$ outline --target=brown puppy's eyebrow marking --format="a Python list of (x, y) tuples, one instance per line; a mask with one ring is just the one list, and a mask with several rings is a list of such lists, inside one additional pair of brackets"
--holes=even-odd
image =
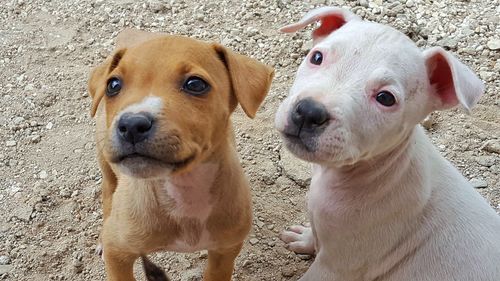
[(122, 49), (115, 53), (115, 54), (112, 59), (111, 64), (110, 64), (108, 72), (111, 72), (116, 68), (123, 57), (124, 53), (125, 53), (126, 49)]

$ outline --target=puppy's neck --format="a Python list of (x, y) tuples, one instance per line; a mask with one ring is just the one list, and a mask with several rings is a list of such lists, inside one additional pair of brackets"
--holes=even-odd
[(206, 185), (211, 186), (217, 176), (219, 172), (220, 167), (220, 163), (214, 162), (207, 162), (198, 164), (194, 167), (188, 171), (178, 174), (174, 174), (168, 177), (168, 182), (176, 186), (190, 188), (188, 187), (204, 186)]
[[(336, 196), (346, 199), (358, 198), (356, 201), (367, 204), (376, 202), (391, 193), (399, 193), (408, 192), (407, 189), (418, 188), (425, 185), (425, 173), (426, 169), (423, 165), (423, 159), (427, 152), (426, 137), (421, 128), (417, 126), (412, 131), (404, 140), (394, 147), (386, 152), (370, 159), (361, 161), (352, 165), (339, 167), (328, 167), (316, 165), (313, 170), (313, 178), (312, 185), (321, 186), (335, 193)], [(419, 200), (423, 198), (414, 198)]]

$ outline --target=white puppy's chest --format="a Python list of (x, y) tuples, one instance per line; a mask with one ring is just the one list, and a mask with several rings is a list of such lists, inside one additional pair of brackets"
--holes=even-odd
[(308, 205), (309, 211), (318, 216), (324, 217), (328, 217), (332, 218), (338, 215), (337, 210), (341, 203), (337, 197), (333, 189), (330, 188), (331, 184), (334, 180), (331, 175), (325, 172), (319, 167), (315, 167), (313, 171), (313, 175), (311, 185), (307, 195), (308, 199)]

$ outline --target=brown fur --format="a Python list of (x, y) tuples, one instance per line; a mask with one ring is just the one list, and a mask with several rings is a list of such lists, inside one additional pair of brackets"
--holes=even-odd
[[(118, 36), (118, 50), (92, 73), (89, 83), (89, 90), (93, 100), (91, 114), (97, 118), (97, 130), (96, 137), (99, 162), (103, 176), (102, 188), (104, 225), (101, 237), (108, 280), (130, 281), (134, 280), (132, 268), (134, 261), (142, 255), (168, 247), (176, 240), (181, 239), (189, 245), (196, 245), (201, 239), (202, 230), (207, 229), (212, 244), (209, 249), (208, 264), (204, 276), (204, 281), (219, 281), (230, 280), (235, 259), (251, 226), (251, 200), (248, 185), (236, 154), (231, 124), (229, 117), (239, 103), (249, 117), (254, 117), (270, 86), (273, 74), (272, 69), (250, 58), (236, 54), (220, 45), (207, 43), (187, 38), (132, 30), (126, 30)], [(124, 175), (119, 167), (120, 161), (116, 156), (116, 146), (112, 141), (111, 133), (114, 129), (114, 118), (124, 108), (140, 101), (151, 94), (162, 98), (163, 106), (158, 116), (158, 124), (154, 140), (148, 148), (156, 157), (169, 162), (175, 162), (185, 159), (191, 160), (185, 165), (175, 169), (169, 177), (137, 178)], [(205, 163), (215, 163), (218, 170), (209, 191), (211, 202), (211, 211), (205, 223), (196, 218), (172, 216), (171, 211), (176, 208), (176, 203), (165, 191), (166, 180), (185, 182), (198, 171), (197, 167)], [(202, 75), (211, 86), (211, 91), (205, 98), (192, 97), (178, 90), (184, 78), (192, 73)], [(112, 97), (105, 96), (106, 81), (113, 76), (120, 76), (125, 83), (119, 95)], [(151, 167), (152, 174), (158, 167)]]

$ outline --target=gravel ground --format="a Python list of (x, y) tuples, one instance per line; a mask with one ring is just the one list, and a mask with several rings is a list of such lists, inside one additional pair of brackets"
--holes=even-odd
[[(429, 135), (442, 153), (451, 161), (478, 187), (478, 191), (500, 212), (500, 78), (500, 0), (432, 0), (371, 1), (299, 1), (281, 0), (163, 1), (151, 0), (140, 3), (130, 0), (98, 1), (80, 0), (2, 0), (0, 7), (0, 242), (0, 280), (104, 280), (103, 262), (93, 254), (102, 219), (100, 207), (100, 173), (95, 162), (94, 121), (89, 117), (90, 101), (86, 88), (89, 70), (103, 60), (113, 48), (113, 39), (122, 28), (129, 27), (187, 35), (223, 44), (275, 67), (276, 77), (270, 93), (256, 120), (247, 120), (239, 109), (234, 117), (239, 153), (252, 187), (255, 217), (253, 230), (236, 264), (235, 280), (297, 280), (310, 263), (307, 256), (297, 256), (288, 252), (278, 238), (278, 234), (286, 225), (305, 221), (304, 197), (309, 179), (308, 165), (293, 158), (284, 150), (272, 124), (277, 105), (285, 97), (299, 63), (311, 45), (309, 31), (291, 35), (280, 34), (277, 28), (299, 18), (311, 8), (326, 5), (347, 6), (366, 19), (391, 25), (406, 33), (422, 47), (440, 45), (451, 51), (473, 68), (487, 84), (487, 91), (470, 117), (459, 110), (436, 113), (426, 125)], [(174, 280), (199, 280), (200, 270), (206, 261), (206, 252), (191, 254), (156, 254), (153, 259), (167, 269)]]

